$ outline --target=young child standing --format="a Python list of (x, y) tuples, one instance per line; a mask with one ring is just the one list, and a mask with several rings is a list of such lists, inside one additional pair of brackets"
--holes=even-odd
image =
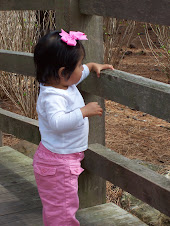
[(99, 77), (101, 69), (114, 69), (111, 65), (93, 63), (89, 63), (82, 65), (83, 58), (85, 57), (85, 51), (83, 46), (79, 40), (87, 40), (86, 35), (80, 32), (72, 32), (66, 33), (63, 29), (60, 33), (55, 31), (48, 34), (41, 38), (35, 48), (34, 55), (34, 59), (36, 70), (37, 79), (40, 83), (40, 92), (37, 103), (37, 108), (41, 141), (35, 154), (33, 164), (35, 177), (39, 193), (43, 207), (43, 221), (45, 226), (76, 226), (80, 225), (75, 215), (79, 207), (78, 190), (78, 176), (84, 171), (81, 167), (81, 162), (84, 157), (84, 152), (88, 147), (88, 134), (89, 128), (88, 117), (96, 115), (102, 116), (102, 109), (97, 102), (92, 102), (86, 105), (81, 95), (76, 86), (88, 76), (90, 71), (95, 71)]

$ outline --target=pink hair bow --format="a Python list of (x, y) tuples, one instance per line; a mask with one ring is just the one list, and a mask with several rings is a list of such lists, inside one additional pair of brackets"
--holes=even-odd
[(61, 39), (63, 41), (66, 43), (68, 44), (66, 45), (75, 46), (76, 46), (77, 43), (76, 40), (88, 40), (85, 34), (81, 32), (70, 31), (69, 34), (62, 29), (61, 28), (61, 33), (58, 35), (62, 36)]

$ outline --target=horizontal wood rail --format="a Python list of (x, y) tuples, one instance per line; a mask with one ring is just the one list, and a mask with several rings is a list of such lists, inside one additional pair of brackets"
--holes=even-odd
[(144, 0), (140, 1), (132, 0), (99, 0), (80, 0), (80, 12), (84, 14), (91, 15), (96, 15), (109, 17), (113, 17), (119, 19), (136, 20), (134, 21), (146, 22), (155, 24), (170, 25), (170, 1), (168, 0)]
[[(169, 206), (170, 200), (170, 180), (163, 176), (139, 164), (135, 163), (131, 160), (99, 144), (91, 144), (86, 152), (86, 157), (83, 163), (84, 168), (93, 173), (103, 178), (120, 187), (126, 191), (167, 215), (170, 216)], [(31, 142), (37, 144), (39, 143), (40, 137), (38, 127), (38, 121), (0, 109), (0, 129), (4, 132), (12, 134), (17, 137)]]
[(170, 205), (170, 180), (164, 176), (157, 173), (119, 154), (99, 144), (93, 144), (89, 145), (89, 149), (85, 153), (85, 159), (83, 165), (86, 169), (95, 174), (103, 178), (120, 187), (124, 190), (130, 193), (134, 196), (160, 211), (170, 217), (169, 203)]
[(35, 76), (35, 72), (33, 58), (33, 54), (31, 53), (22, 52), (18, 52), (6, 50), (0, 49), (0, 70), (6, 71), (9, 72), (15, 73), (32, 76)]
[[(123, 19), (134, 20), (143, 22), (147, 22), (155, 24), (170, 25), (170, 0), (145, 0), (136, 2), (136, 0), (131, 0), (127, 1), (123, 0), (79, 0), (79, 6), (81, 13), (89, 15), (97, 15), (101, 16), (114, 17), (118, 19)], [(0, 11), (11, 10), (53, 10), (58, 11), (64, 4), (63, 0), (33, 0), (26, 1), (28, 0), (0, 0)]]
[(43, 0), (28, 0), (30, 1), (24, 0), (1, 0), (0, 3), (0, 10), (3, 11), (9, 10), (7, 11), (14, 10), (56, 10), (58, 5), (62, 0)]
[(16, 114), (2, 109), (1, 107), (0, 110), (0, 130), (3, 132), (11, 134), (15, 136), (20, 139), (26, 140), (33, 143), (38, 144), (39, 144), (40, 140), (40, 136), (38, 122), (37, 120), (31, 119), (27, 117)]
[(79, 88), (83, 91), (108, 99), (119, 103), (129, 107), (152, 115), (170, 122), (170, 85), (160, 82), (139, 76), (135, 75), (125, 72), (116, 70), (112, 71), (108, 70), (104, 70), (101, 75), (99, 80), (95, 75), (89, 77), (84, 81), (80, 84)]
[[(93, 17), (85, 15), (95, 15), (113, 17), (120, 19), (126, 19), (152, 23), (157, 24), (170, 25), (170, 0), (145, 0), (141, 1), (131, 0), (77, 0), (73, 1), (63, 0), (8, 0), (0, 0), (0, 11), (9, 10), (55, 10), (58, 17), (58, 24), (68, 25), (68, 27), (83, 28), (90, 34), (95, 30), (94, 34), (101, 34), (103, 30), (100, 17)], [(94, 198), (97, 190), (102, 198), (105, 193), (105, 184), (99, 180), (103, 178), (115, 184), (170, 217), (169, 205), (170, 201), (170, 180), (138, 164), (99, 144), (91, 144), (85, 154), (86, 158), (84, 159), (83, 166), (87, 170), (83, 177), (87, 180), (86, 189), (83, 195), (87, 200), (93, 193)], [(102, 72), (100, 79), (92, 75), (80, 85), (80, 90), (93, 94), (88, 96), (91, 98), (95, 95), (110, 99), (138, 110), (148, 113), (166, 120), (170, 122), (170, 85), (143, 78), (142, 77), (119, 71), (111, 71), (107, 70)], [(0, 129), (4, 132), (12, 134), (19, 138), (38, 144), (40, 140), (38, 121), (0, 109)], [(4, 50), (0, 50), (0, 70), (20, 74), (34, 76), (35, 74), (34, 70), (33, 55), (29, 53), (15, 52)], [(94, 39), (89, 46), (89, 57), (92, 52), (93, 59), (96, 60), (95, 56), (102, 56), (102, 54), (96, 54), (96, 51), (92, 51)], [(102, 39), (99, 38), (96, 43), (102, 46)], [(78, 20), (72, 19), (76, 14)], [(95, 138), (94, 133), (89, 136)], [(98, 124), (94, 120), (94, 126)], [(97, 202), (102, 202), (98, 198)], [(101, 193), (99, 188), (103, 189)], [(79, 13), (79, 8), (82, 14)]]
[[(152, 115), (170, 122), (170, 85), (125, 72), (116, 70), (112, 71), (108, 70), (104, 70), (101, 74), (100, 80), (95, 76), (90, 76), (82, 83), (78, 86), (81, 90), (101, 97), (112, 100), (140, 111), (145, 112)], [(33, 76), (35, 76), (34, 66), (33, 59), (33, 54), (29, 53), (16, 52), (3, 50), (0, 50), (0, 70), (16, 73)]]

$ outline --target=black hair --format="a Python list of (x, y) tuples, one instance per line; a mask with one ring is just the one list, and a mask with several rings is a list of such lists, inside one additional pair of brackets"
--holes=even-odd
[(85, 51), (83, 46), (81, 42), (78, 40), (76, 46), (70, 46), (61, 40), (61, 36), (60, 36), (58, 31), (53, 31), (40, 38), (34, 50), (34, 60), (36, 71), (36, 76), (37, 80), (41, 83), (46, 83), (52, 79), (52, 78), (59, 82), (60, 78), (59, 79), (58, 71), (61, 67), (65, 67), (62, 74), (65, 79), (68, 80), (75, 69), (77, 64), (81, 58), (85, 56)]

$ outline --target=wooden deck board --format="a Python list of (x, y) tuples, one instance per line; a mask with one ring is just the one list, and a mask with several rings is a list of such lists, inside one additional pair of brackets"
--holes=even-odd
[(32, 159), (8, 147), (2, 147), (0, 150), (1, 157), (0, 160), (0, 225), (9, 225), (13, 226), (18, 225), (16, 226), (23, 225), (33, 225), (37, 226), (42, 225), (42, 219), (41, 208), (42, 210), (41, 202), (39, 198), (33, 173), (32, 163)]
[[(0, 225), (7, 226), (42, 226), (42, 209), (41, 202), (39, 198), (33, 173), (32, 159), (8, 147), (0, 147), (0, 156), (1, 154), (0, 163)], [(97, 206), (84, 209), (78, 211), (77, 216), (80, 222), (81, 226), (101, 226), (105, 225), (116, 226), (125, 226), (129, 225), (134, 226), (142, 226), (146, 225), (137, 218), (112, 203)]]
[(4, 215), (0, 217), (0, 225), (19, 225), (26, 226), (24, 225), (29, 225), (33, 226), (40, 225), (42, 226), (43, 225), (42, 221), (41, 212), (42, 211), (41, 208), (31, 208), (33, 209), (29, 209), (22, 211), (20, 211), (9, 214)]
[(130, 214), (126, 211), (122, 209), (116, 205), (112, 203), (108, 203), (84, 209), (78, 211), (77, 218), (79, 219), (80, 223), (80, 225), (87, 226), (94, 226), (92, 225), (99, 226), (107, 225), (114, 226), (125, 226), (129, 225), (134, 226), (146, 226), (146, 224), (141, 221), (136, 217)]

